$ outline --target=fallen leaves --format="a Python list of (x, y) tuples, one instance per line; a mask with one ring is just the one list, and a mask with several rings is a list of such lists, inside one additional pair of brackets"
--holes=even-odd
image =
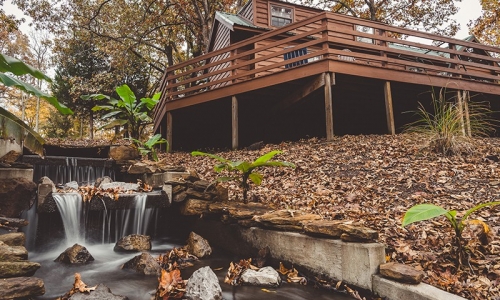
[(180, 270), (176, 269), (169, 271), (162, 269), (161, 271), (161, 275), (159, 279), (159, 284), (157, 290), (155, 299), (160, 299), (164, 300), (171, 299), (181, 299), (185, 293), (186, 283), (181, 277)]
[(81, 275), (79, 273), (74, 273), (75, 280), (72, 288), (68, 293), (56, 299), (59, 300), (66, 300), (70, 298), (73, 294), (78, 293), (90, 293), (90, 292), (95, 290), (97, 286), (92, 287), (88, 287), (81, 279)]
[(237, 263), (230, 262), (230, 267), (229, 265), (228, 271), (225, 277), (224, 282), (225, 283), (236, 286), (241, 284), (241, 277), (244, 271), (248, 269), (256, 270), (260, 269), (252, 264), (252, 260), (251, 258), (249, 259), (242, 259)]

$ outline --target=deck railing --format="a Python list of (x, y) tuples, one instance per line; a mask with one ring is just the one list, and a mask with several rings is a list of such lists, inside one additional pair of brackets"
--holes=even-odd
[(331, 60), (386, 69), (425, 74), (427, 76), (442, 76), (491, 84), (499, 84), (500, 64), (500, 48), (493, 47), (481, 44), (393, 26), (334, 13), (324, 12), (306, 20), (300, 21), (281, 28), (269, 31), (222, 49), (191, 59), (168, 68), (165, 74), (160, 88), (162, 92), (162, 101), (174, 101), (180, 98), (212, 90), (258, 77), (285, 71), (318, 61)]

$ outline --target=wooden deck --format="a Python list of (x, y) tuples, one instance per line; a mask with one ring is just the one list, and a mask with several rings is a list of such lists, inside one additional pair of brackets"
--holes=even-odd
[[(395, 86), (408, 90), (409, 86), (426, 87), (444, 87), (492, 96), (497, 101), (500, 94), (500, 48), (391, 26), (338, 14), (323, 12), (312, 18), (277, 29), (268, 31), (246, 40), (168, 68), (161, 85), (162, 99), (154, 113), (155, 131), (163, 133), (172, 140), (172, 112), (217, 100), (229, 102), (232, 112), (232, 146), (238, 146), (238, 121), (238, 100), (243, 99), (276, 109), (287, 107), (314, 93), (335, 98), (337, 81), (352, 82), (358, 85), (368, 81), (381, 88), (376, 93), (383, 93), (389, 133), (394, 133), (392, 94)], [(324, 102), (326, 113), (326, 137), (333, 135), (333, 127), (330, 132), (328, 123), (332, 123), (331, 100)], [(267, 102), (260, 103), (265, 97)], [(300, 55), (293, 58), (291, 54)]]

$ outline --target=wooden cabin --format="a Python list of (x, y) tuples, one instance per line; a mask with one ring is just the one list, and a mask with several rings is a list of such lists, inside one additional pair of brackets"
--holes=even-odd
[(333, 135), (356, 134), (394, 134), (401, 131), (405, 124), (412, 122), (419, 103), (431, 108), (431, 92), (437, 93), (443, 88), (466, 109), (469, 101), (487, 101), (494, 111), (500, 111), (500, 48), (480, 44), (473, 36), (461, 40), (387, 25), (380, 23), (275, 0), (251, 0), (236, 14), (216, 12), (208, 53), (167, 68), (160, 85), (161, 101), (154, 111), (154, 129), (168, 139), (171, 149), (188, 150), (207, 148), (242, 148), (258, 141), (277, 142), (317, 136), (332, 139)]

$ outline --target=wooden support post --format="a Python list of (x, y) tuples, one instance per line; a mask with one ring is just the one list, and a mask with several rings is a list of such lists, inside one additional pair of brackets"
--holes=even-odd
[(464, 112), (463, 106), (462, 91), (458, 90), (457, 93), (457, 107), (459, 114), (461, 131), (463, 136), (466, 136), (465, 125), (464, 120), (464, 116), (463, 112)]
[(172, 113), (171, 111), (167, 111), (166, 114), (166, 139), (168, 142), (168, 152), (170, 152), (172, 151), (173, 143), (173, 139), (172, 141), (173, 135), (172, 136), (173, 127), (172, 129), (173, 122)]
[(324, 89), (324, 93), (326, 124), (326, 137), (328, 141), (333, 140), (334, 135), (333, 118), (333, 108), (332, 93), (331, 74), (329, 73), (323, 73), (324, 75), (324, 80), (325, 84)]
[(387, 126), (389, 134), (394, 135), (395, 133), (395, 126), (393, 108), (391, 85), (389, 81), (384, 82), (384, 88), (385, 102), (386, 112)]
[(471, 128), (470, 119), (469, 108), (468, 103), (470, 99), (470, 92), (468, 91), (463, 91), (463, 96), (462, 98), (464, 106), (465, 115), (465, 119), (466, 133), (468, 137), (471, 137)]
[(234, 149), (238, 149), (239, 138), (238, 133), (238, 101), (236, 97), (237, 96), (232, 96), (232, 148)]

